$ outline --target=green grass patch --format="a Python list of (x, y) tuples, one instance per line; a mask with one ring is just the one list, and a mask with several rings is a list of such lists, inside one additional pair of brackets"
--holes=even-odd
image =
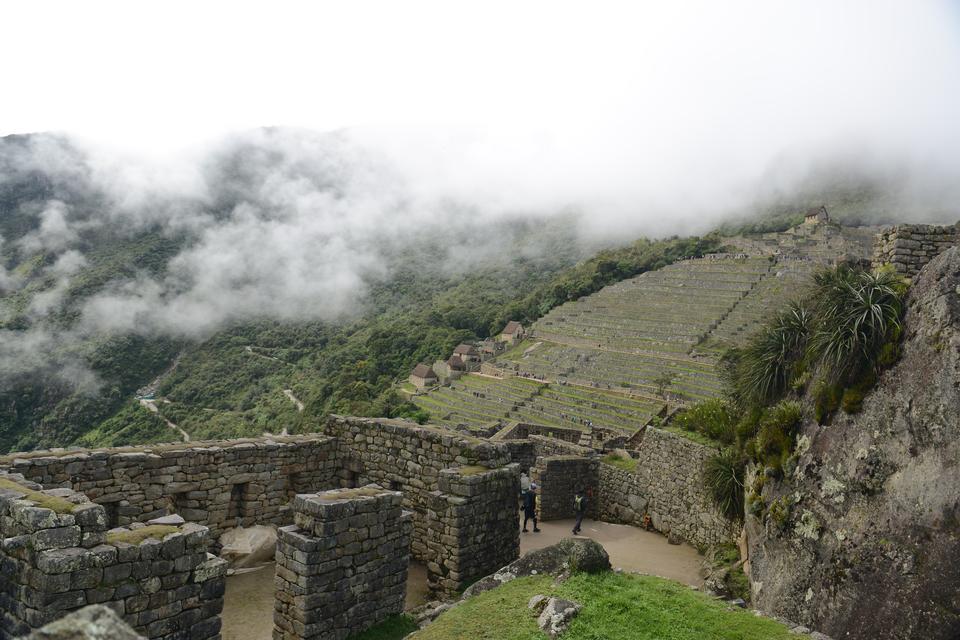
[(151, 538), (161, 540), (169, 534), (176, 533), (180, 531), (179, 527), (168, 525), (148, 525), (141, 528), (124, 531), (113, 532), (107, 534), (107, 544), (126, 543), (133, 545), (138, 545), (144, 541)]
[(615, 454), (609, 454), (600, 459), (604, 463), (629, 472), (633, 472), (636, 468), (638, 464), (638, 461), (631, 457), (627, 459)]
[(394, 616), (375, 626), (357, 635), (351, 636), (349, 640), (400, 640), (418, 629), (417, 625), (410, 616), (402, 615)]
[(6, 489), (15, 491), (23, 494), (22, 499), (30, 501), (42, 508), (50, 509), (57, 513), (69, 513), (73, 512), (77, 505), (62, 498), (48, 495), (44, 493), (27, 488), (17, 483), (7, 479), (0, 478), (0, 489)]
[(719, 442), (711, 439), (701, 433), (694, 431), (690, 431), (674, 426), (661, 426), (660, 429), (692, 441), (702, 445), (713, 447), (720, 446)]
[(784, 640), (807, 637), (792, 635), (784, 625), (769, 619), (756, 617), (749, 611), (730, 606), (678, 583), (656, 577), (607, 572), (599, 574), (577, 574), (561, 585), (555, 587), (551, 576), (537, 576), (518, 579), (473, 598), (439, 617), (435, 622), (413, 636), (417, 640), (542, 640), (548, 636), (537, 628), (535, 615), (527, 608), (528, 599), (537, 594), (555, 595), (579, 602), (585, 606), (563, 636), (565, 640)]

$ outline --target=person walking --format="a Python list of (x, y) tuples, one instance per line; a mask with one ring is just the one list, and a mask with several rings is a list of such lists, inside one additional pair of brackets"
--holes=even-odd
[(531, 518), (533, 521), (533, 532), (540, 532), (538, 525), (536, 512), (537, 500), (537, 485), (531, 482), (530, 489), (524, 495), (524, 518), (522, 532), (528, 532), (527, 523)]
[(572, 531), (574, 535), (579, 535), (581, 530), (581, 524), (587, 509), (587, 498), (584, 492), (577, 491), (575, 495), (574, 500), (574, 505), (576, 520), (575, 525)]

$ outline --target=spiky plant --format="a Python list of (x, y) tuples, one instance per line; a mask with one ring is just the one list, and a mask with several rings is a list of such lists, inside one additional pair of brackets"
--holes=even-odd
[(814, 278), (815, 285), (812, 297), (815, 306), (816, 324), (810, 340), (810, 354), (820, 365), (826, 376), (833, 382), (850, 382), (876, 364), (885, 346), (900, 334), (906, 286), (902, 278), (890, 271), (871, 272), (842, 266), (817, 273)]
[(719, 511), (732, 521), (742, 521), (744, 516), (744, 464), (740, 455), (734, 449), (726, 449), (706, 460), (704, 468), (704, 481), (707, 489)]
[(741, 406), (766, 405), (778, 399), (785, 393), (803, 358), (813, 318), (806, 302), (793, 302), (750, 340), (747, 346), (728, 356), (722, 368), (729, 380), (727, 385), (732, 389), (734, 397)]

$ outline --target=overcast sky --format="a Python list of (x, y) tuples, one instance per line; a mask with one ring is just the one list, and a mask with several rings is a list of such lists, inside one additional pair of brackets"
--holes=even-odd
[(62, 130), (141, 150), (159, 150), (203, 140), (225, 131), (264, 125), (295, 125), (324, 130), (345, 127), (458, 127), (496, 137), (522, 132), (545, 146), (610, 145), (618, 140), (644, 146), (644, 155), (690, 140), (743, 141), (752, 150), (759, 141), (813, 143), (840, 135), (868, 137), (884, 132), (891, 145), (922, 136), (926, 145), (937, 146), (945, 127), (956, 137), (960, 62), (960, 3), (910, 0), (671, 2), (270, 2), (54, 2), (33, 0), (0, 6), (2, 85), (0, 133)]

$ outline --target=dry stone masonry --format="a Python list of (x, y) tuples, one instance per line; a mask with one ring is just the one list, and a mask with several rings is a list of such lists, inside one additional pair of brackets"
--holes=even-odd
[[(574, 499), (576, 492), (593, 490), (597, 487), (599, 462), (594, 458), (566, 455), (560, 456), (538, 457), (531, 478), (539, 487), (540, 494), (539, 507), (539, 518), (544, 521), (569, 518), (574, 517)], [(590, 500), (588, 504), (588, 513), (593, 515), (596, 511), (594, 501)]]
[(337, 442), (326, 436), (300, 437), (270, 438), (160, 446), (137, 449), (104, 450), (50, 454), (23, 454), (7, 462), (10, 469), (46, 487), (67, 487), (82, 493), (104, 507), (110, 527), (145, 521), (175, 512), (187, 520), (206, 525), (216, 538), (224, 529), (255, 524), (286, 524), (290, 522), (287, 504), (295, 493), (340, 486)]
[(873, 264), (876, 267), (886, 264), (892, 265), (897, 272), (907, 277), (913, 277), (934, 258), (951, 247), (960, 244), (960, 223), (949, 226), (921, 225), (904, 224), (883, 229), (876, 237), (874, 249)]
[(453, 596), (477, 579), (490, 574), (519, 557), (518, 495), (520, 490), (518, 465), (511, 464), (505, 467), (491, 470), (480, 466), (460, 467), (441, 471), (437, 491), (431, 492), (427, 518), (428, 536), (426, 541), (427, 553), (428, 582), (431, 592), (447, 597)]
[(293, 499), (294, 524), (280, 529), (278, 538), (274, 640), (343, 640), (403, 611), (412, 528), (412, 513), (401, 510), (401, 493), (370, 486), (359, 489), (340, 489), (317, 494), (298, 495)]
[(25, 634), (87, 604), (106, 604), (146, 638), (169, 640), (218, 638), (224, 590), (225, 562), (207, 553), (210, 529), (175, 518), (151, 524), (136, 523), (127, 528), (108, 530), (104, 506), (92, 503), (84, 496), (69, 489), (45, 489), (17, 474), (0, 474), (0, 610), (0, 638), (6, 639)]

